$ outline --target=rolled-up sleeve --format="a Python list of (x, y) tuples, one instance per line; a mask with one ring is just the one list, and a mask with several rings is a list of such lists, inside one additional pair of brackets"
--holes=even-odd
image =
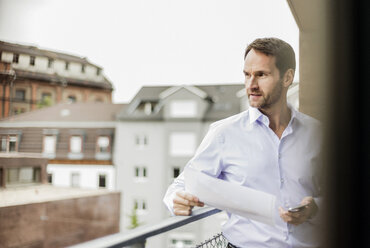
[[(219, 126), (216, 122), (210, 126), (210, 128), (208, 132), (196, 151), (194, 156), (190, 160), (185, 167), (189, 166), (209, 175), (214, 177), (218, 177), (222, 170), (222, 147), (224, 142), (224, 138), (221, 134)], [(163, 201), (171, 213), (174, 216), (173, 207), (173, 200), (175, 196), (177, 191), (185, 190), (185, 184), (184, 175), (182, 172), (173, 182), (169, 187), (164, 197)]]

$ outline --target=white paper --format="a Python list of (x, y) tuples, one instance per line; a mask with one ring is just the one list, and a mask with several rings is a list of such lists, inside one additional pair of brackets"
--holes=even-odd
[(198, 197), (200, 201), (204, 202), (207, 205), (253, 220), (265, 223), (265, 224), (274, 225), (274, 210), (276, 197), (273, 195), (233, 183), (212, 177), (195, 169), (187, 166), (184, 171), (185, 175), (185, 190), (190, 193)]

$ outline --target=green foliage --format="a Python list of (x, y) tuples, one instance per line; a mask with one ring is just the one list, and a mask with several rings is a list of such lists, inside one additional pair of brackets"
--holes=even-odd
[(37, 108), (41, 108), (46, 107), (53, 105), (53, 102), (50, 96), (47, 96), (45, 97), (40, 101), (37, 103)]
[(136, 228), (142, 224), (142, 223), (139, 222), (137, 213), (137, 209), (135, 206), (132, 210), (132, 214), (131, 215), (127, 215), (130, 219), (130, 226), (128, 226), (129, 229), (133, 229)]

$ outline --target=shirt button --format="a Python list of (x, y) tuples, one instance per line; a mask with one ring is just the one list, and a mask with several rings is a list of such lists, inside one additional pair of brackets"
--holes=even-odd
[(278, 154), (278, 158), (281, 159), (281, 154)]
[(284, 183), (284, 179), (282, 177), (281, 179), (281, 183)]

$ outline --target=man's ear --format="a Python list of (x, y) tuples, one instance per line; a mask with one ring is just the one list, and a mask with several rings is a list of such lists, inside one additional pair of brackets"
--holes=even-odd
[(292, 69), (288, 69), (285, 73), (283, 79), (283, 84), (285, 87), (289, 87), (292, 83), (294, 78), (295, 71)]

